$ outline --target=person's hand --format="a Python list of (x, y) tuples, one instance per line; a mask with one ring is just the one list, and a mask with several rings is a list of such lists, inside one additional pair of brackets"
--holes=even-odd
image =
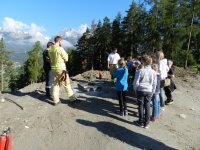
[(109, 64), (107, 67), (108, 71), (110, 68)]

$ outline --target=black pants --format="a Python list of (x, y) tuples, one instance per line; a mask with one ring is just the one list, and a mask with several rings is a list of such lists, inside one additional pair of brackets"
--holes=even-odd
[(117, 95), (119, 100), (120, 110), (122, 112), (126, 110), (127, 110), (126, 97), (126, 92), (128, 91), (117, 91)]
[(172, 93), (169, 86), (165, 87), (164, 86), (165, 94), (166, 96), (168, 101), (171, 100), (172, 100)]
[(139, 122), (144, 125), (148, 125), (150, 121), (150, 105), (151, 97), (152, 93), (150, 92), (146, 92), (138, 91), (137, 94), (138, 106), (139, 106), (138, 110), (139, 114)]
[(45, 87), (47, 97), (48, 96), (50, 96), (50, 93), (51, 85), (49, 84), (50, 80), (50, 70), (45, 70), (45, 84), (46, 82)]

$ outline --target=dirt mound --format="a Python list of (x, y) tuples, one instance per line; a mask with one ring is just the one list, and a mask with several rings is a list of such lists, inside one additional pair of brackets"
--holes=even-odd
[[(99, 73), (100, 71), (96, 70), (91, 70), (87, 71), (81, 74), (75, 75), (77, 76), (72, 77), (72, 79), (80, 80), (84, 80), (89, 81), (94, 80), (98, 78), (99, 78)], [(109, 71), (102, 71), (101, 70), (102, 76), (102, 77), (105, 81), (107, 79), (108, 81), (111, 77)]]

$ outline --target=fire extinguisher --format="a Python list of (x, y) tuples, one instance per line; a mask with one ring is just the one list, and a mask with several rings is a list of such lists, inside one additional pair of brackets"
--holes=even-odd
[(99, 71), (98, 73), (99, 79), (102, 79), (103, 75), (102, 71)]
[(10, 128), (8, 128), (8, 129), (4, 131), (2, 135), (0, 135), (0, 150), (12, 150), (12, 136), (10, 130)]

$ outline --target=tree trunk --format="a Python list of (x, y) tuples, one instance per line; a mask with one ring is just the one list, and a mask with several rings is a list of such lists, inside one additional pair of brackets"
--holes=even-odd
[[(194, 5), (193, 3), (193, 7), (192, 18), (190, 27), (189, 40), (188, 38), (187, 50), (186, 54), (187, 55), (188, 55), (188, 54), (190, 47), (192, 33), (192, 29), (194, 20), (195, 6), (195, 4)], [(186, 57), (184, 68), (186, 69), (188, 66), (188, 56), (187, 57), (186, 55)], [(195, 0), (194, 0), (194, 3), (197, 1)]]

